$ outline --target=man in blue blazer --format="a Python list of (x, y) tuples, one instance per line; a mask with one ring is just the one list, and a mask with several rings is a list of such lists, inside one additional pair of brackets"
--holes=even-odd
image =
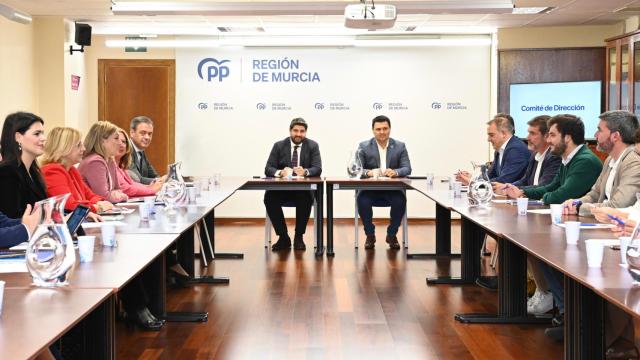
[[(528, 122), (528, 147), (531, 152), (525, 174), (518, 180), (510, 184), (521, 188), (530, 186), (545, 185), (551, 182), (557, 173), (562, 161), (560, 156), (553, 155), (550, 150), (550, 146), (547, 141), (548, 127), (547, 123), (550, 118), (548, 115), (541, 115), (535, 117)], [(504, 194), (502, 189), (505, 184), (498, 182), (494, 182), (494, 191), (499, 194)]]
[[(404, 143), (390, 138), (390, 120), (387, 116), (379, 115), (372, 120), (372, 127), (374, 138), (360, 143), (358, 150), (358, 155), (362, 162), (363, 170), (363, 176), (368, 177), (384, 176), (389, 177), (404, 177), (411, 174), (411, 166), (407, 150)], [(390, 206), (390, 224), (387, 229), (386, 241), (392, 249), (400, 249), (396, 234), (406, 210), (406, 199), (403, 191), (360, 191), (357, 198), (358, 211), (363, 223), (366, 236), (365, 249), (373, 249), (376, 241), (375, 230), (372, 220), (373, 215), (372, 210), (372, 205), (385, 206)]]
[(34, 232), (40, 217), (40, 209), (31, 213), (31, 205), (27, 205), (27, 207), (22, 218), (23, 219), (13, 219), (8, 217), (0, 212), (0, 248), (8, 248), (29, 240), (30, 235)]
[[(514, 128), (512, 123), (505, 117), (496, 116), (487, 123), (487, 138), (494, 148), (494, 159), (488, 175), (492, 182), (507, 183), (512, 183), (518, 180), (525, 174), (531, 154), (523, 141), (514, 135)], [(456, 179), (466, 185), (468, 185), (471, 179), (471, 174), (465, 171), (462, 171), (457, 174)]]
[[(293, 176), (308, 177), (319, 177), (322, 172), (322, 163), (318, 144), (313, 140), (306, 138), (307, 124), (303, 118), (294, 118), (290, 124), (290, 136), (274, 144), (265, 167), (265, 176), (270, 177), (288, 178)], [(288, 203), (296, 204), (296, 223), (294, 241), (294, 250), (306, 250), (303, 239), (313, 202), (313, 193), (309, 191), (265, 191), (264, 202), (267, 213), (279, 238), (277, 242), (271, 247), (273, 251), (287, 250), (291, 248), (291, 243), (284, 217), (282, 206)]]

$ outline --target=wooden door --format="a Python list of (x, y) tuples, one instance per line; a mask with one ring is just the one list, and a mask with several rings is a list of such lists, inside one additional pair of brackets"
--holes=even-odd
[(136, 60), (98, 59), (99, 91), (99, 119), (109, 121), (129, 132), (130, 122), (133, 117), (144, 115), (152, 119), (154, 123), (154, 132), (152, 142), (145, 154), (159, 174), (165, 174), (167, 170), (167, 165), (175, 161), (175, 60)]

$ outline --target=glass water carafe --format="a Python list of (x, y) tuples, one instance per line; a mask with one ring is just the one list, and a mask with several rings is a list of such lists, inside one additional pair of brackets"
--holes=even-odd
[(161, 189), (161, 197), (166, 206), (165, 211), (170, 214), (175, 212), (175, 205), (179, 203), (186, 203), (186, 186), (180, 172), (181, 163), (179, 162), (168, 165), (168, 172), (166, 180)]
[(349, 159), (347, 166), (347, 171), (350, 178), (358, 179), (362, 177), (363, 167), (360, 155), (360, 151), (359, 147), (354, 153), (353, 150), (350, 154)]
[(487, 165), (480, 165), (475, 168), (474, 173), (470, 182), (469, 187), (469, 194), (470, 202), (474, 205), (482, 206), (484, 207), (489, 205), (493, 196), (493, 192), (492, 185), (489, 179), (488, 174)]
[(64, 208), (66, 201), (70, 194), (65, 194), (43, 200), (34, 204), (34, 211), (40, 211), (40, 221), (29, 241), (26, 253), (26, 264), (36, 286), (50, 287), (67, 285), (74, 268), (76, 256), (71, 235), (68, 229), (64, 215)]

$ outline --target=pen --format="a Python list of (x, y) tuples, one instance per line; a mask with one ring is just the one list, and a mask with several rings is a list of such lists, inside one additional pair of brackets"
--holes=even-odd
[(574, 200), (572, 203), (573, 206), (582, 205), (582, 201), (580, 200)]
[(617, 222), (619, 225), (624, 226), (625, 224), (625, 222), (619, 218), (613, 215), (609, 214), (607, 214), (607, 218), (608, 217), (613, 220)]

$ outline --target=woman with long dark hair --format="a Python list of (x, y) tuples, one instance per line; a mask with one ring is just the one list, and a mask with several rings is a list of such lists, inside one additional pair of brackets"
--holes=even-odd
[(44, 121), (37, 115), (25, 112), (17, 112), (7, 116), (5, 120), (0, 138), (0, 153), (2, 157), (0, 164), (0, 211), (11, 218), (18, 218), (22, 216), (28, 205), (32, 206), (36, 202), (46, 198), (46, 187), (36, 160), (44, 151), (44, 146), (46, 139), (44, 131)]

